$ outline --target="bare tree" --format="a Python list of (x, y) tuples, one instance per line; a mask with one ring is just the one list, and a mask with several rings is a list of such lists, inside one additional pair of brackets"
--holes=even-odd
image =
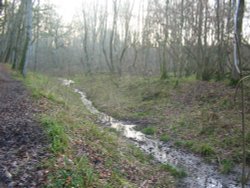
[(2, 0), (0, 0), (0, 15), (2, 12), (3, 4)]
[(234, 45), (234, 66), (235, 64), (233, 71), (233, 78), (235, 79), (239, 79), (241, 71), (240, 72), (239, 50), (241, 46), (242, 36), (242, 28), (243, 22), (244, 10), (245, 4), (244, 0), (238, 0), (236, 6), (236, 8), (234, 20), (234, 40), (235, 38)]
[(26, 21), (26, 37), (24, 46), (22, 54), (21, 62), (20, 63), (19, 68), (23, 75), (24, 76), (26, 76), (27, 71), (27, 67), (30, 60), (29, 57), (31, 49), (32, 31), (32, 0), (28, 0), (24, 3), (26, 3), (25, 7), (26, 7), (25, 13)]
[(87, 72), (90, 73), (91, 73), (91, 69), (89, 55), (88, 46), (89, 36), (89, 32), (90, 28), (88, 26), (87, 16), (85, 11), (84, 9), (82, 10), (84, 25), (84, 36), (82, 42), (82, 43), (84, 47), (85, 61), (86, 61), (87, 69), (88, 69)]
[(35, 35), (36, 40), (35, 43), (36, 41), (35, 46), (35, 51), (34, 66), (34, 71), (37, 71), (38, 57), (39, 40), (40, 30), (41, 25), (40, 22), (40, 15), (41, 17), (40, 10), (40, 0), (38, 0), (36, 8), (36, 16), (37, 14), (36, 22), (37, 20), (36, 27), (36, 32), (35, 30), (36, 37)]
[(247, 180), (246, 175), (246, 138), (245, 115), (245, 102), (244, 85), (244, 81), (242, 80), (243, 76), (243, 72), (240, 54), (242, 35), (242, 26), (244, 14), (245, 1), (243, 0), (238, 0), (236, 6), (235, 16), (234, 25), (234, 30), (235, 34), (234, 39), (234, 61), (235, 69), (241, 82), (241, 105), (242, 125), (242, 149), (243, 153), (242, 162), (242, 188), (246, 187)]
[(121, 46), (119, 50), (119, 55), (118, 60), (119, 58), (119, 64), (117, 68), (118, 70), (119, 75), (123, 74), (122, 73), (122, 65), (125, 55), (126, 52), (130, 44), (131, 35), (130, 30), (130, 23), (132, 15), (132, 12), (134, 4), (132, 3), (131, 5), (129, 1), (127, 1), (125, 5), (125, 7), (123, 7), (123, 12), (121, 16), (122, 21), (121, 22), (121, 26), (123, 23), (124, 33), (122, 38), (121, 36), (121, 43), (123, 43), (119, 46)]
[[(233, 35), (232, 24), (232, 17), (235, 0), (217, 0), (213, 1), (205, 0), (146, 0), (133, 4), (132, 1), (108, 0), (104, 3), (97, 0), (93, 1), (86, 1), (87, 6), (83, 7), (79, 22), (75, 20), (74, 27), (76, 31), (73, 36), (69, 34), (69, 29), (62, 24), (60, 19), (55, 17), (54, 13), (47, 14), (44, 8), (37, 10), (40, 5), (39, 0), (34, 11), (34, 23), (33, 28), (34, 34), (32, 42), (34, 42), (34, 68), (37, 69), (37, 63), (45, 61), (40, 58), (39, 51), (50, 54), (44, 59), (54, 62), (53, 65), (60, 65), (64, 60), (64, 53), (68, 54), (73, 53), (77, 56), (77, 63), (82, 62), (84, 69), (88, 72), (98, 70), (121, 74), (133, 68), (133, 72), (146, 74), (149, 72), (157, 73), (162, 79), (166, 79), (169, 75), (180, 76), (195, 74), (199, 79), (208, 80), (212, 78), (222, 78), (234, 69), (234, 77), (237, 78), (237, 71), (232, 64), (230, 55), (234, 51), (230, 47)], [(1, 45), (5, 47), (0, 49), (2, 59), (11, 62), (14, 67), (22, 67), (20, 63), (24, 56), (25, 42), (27, 38), (26, 5), (23, 1), (16, 0), (19, 4), (14, 0), (9, 4), (8, 8), (2, 6), (2, 13), (5, 14), (5, 8), (7, 13), (8, 19), (6, 23), (0, 25), (2, 34), (0, 39)], [(44, 49), (45, 45), (49, 48)]]
[[(108, 4), (107, 0), (106, 0), (105, 7), (105, 11), (103, 15), (103, 19), (102, 17), (101, 22), (103, 23), (101, 29), (102, 27), (102, 51), (104, 55), (106, 64), (107, 64), (109, 70), (112, 74), (114, 71), (114, 67), (113, 63), (110, 59), (109, 60), (110, 56), (108, 56), (107, 47), (106, 48), (107, 34), (108, 28), (107, 24), (108, 20)], [(110, 39), (109, 45), (112, 45), (113, 43), (113, 38), (112, 40)], [(109, 49), (113, 47), (111, 46), (109, 46)], [(112, 55), (113, 57), (113, 53), (109, 53)]]
[(114, 46), (114, 38), (116, 33), (117, 27), (118, 10), (118, 4), (117, 0), (113, 0), (113, 13), (112, 28), (110, 32), (109, 47), (109, 52), (110, 66), (110, 70), (113, 74), (115, 72), (114, 59), (113, 48)]
[(201, 79), (203, 75), (204, 69), (204, 67), (202, 63), (204, 59), (202, 40), (203, 26), (202, 28), (203, 20), (203, 16), (204, 4), (203, 0), (202, 0), (197, 3), (197, 11), (200, 13), (198, 14), (196, 19), (198, 24), (198, 28), (197, 45), (197, 61), (198, 59), (197, 66), (197, 78)]

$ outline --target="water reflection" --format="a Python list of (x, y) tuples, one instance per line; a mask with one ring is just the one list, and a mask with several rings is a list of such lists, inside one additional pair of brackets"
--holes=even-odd
[[(88, 110), (92, 113), (98, 116), (98, 118), (102, 124), (108, 125), (113, 128), (121, 132), (126, 137), (130, 139), (140, 148), (145, 152), (153, 155), (156, 160), (162, 163), (166, 163), (178, 167), (183, 168), (187, 171), (188, 177), (183, 179), (178, 187), (193, 188), (237, 188), (241, 187), (239, 183), (235, 174), (227, 175), (222, 175), (217, 171), (215, 166), (209, 165), (203, 162), (200, 158), (193, 155), (177, 149), (170, 143), (165, 144), (157, 140), (153, 139), (134, 129), (135, 125), (124, 122), (117, 120), (112, 117), (105, 114), (96, 109), (93, 105), (91, 101), (87, 99), (86, 94), (82, 91), (78, 89), (73, 90), (80, 95), (83, 103)], [(69, 80), (64, 80), (63, 83), (66, 87), (75, 82)]]

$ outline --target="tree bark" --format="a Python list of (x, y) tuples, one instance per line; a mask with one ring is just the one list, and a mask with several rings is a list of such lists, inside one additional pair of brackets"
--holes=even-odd
[(244, 0), (238, 0), (236, 3), (236, 8), (234, 20), (234, 66), (235, 64), (233, 71), (233, 79), (235, 80), (239, 80), (241, 71), (240, 73), (239, 55), (239, 50), (241, 46), (242, 30), (243, 18), (244, 14), (244, 10), (245, 4)]
[(237, 79), (241, 80), (240, 84), (241, 88), (241, 103), (242, 133), (242, 150), (243, 154), (242, 159), (242, 179), (241, 177), (242, 188), (246, 187), (247, 180), (246, 175), (246, 150), (245, 121), (245, 105), (244, 86), (242, 68), (240, 54), (242, 35), (242, 27), (244, 14), (244, 10), (245, 4), (244, 0), (238, 0), (236, 7), (234, 22), (234, 62), (235, 68), (237, 75)]
[(202, 37), (203, 29), (202, 31), (203, 15), (203, 9), (204, 9), (203, 5), (203, 1), (202, 0), (196, 5), (198, 6), (198, 10), (199, 14), (197, 15), (198, 19), (196, 17), (196, 20), (198, 20), (198, 34), (197, 49), (198, 47), (197, 52), (198, 61), (197, 66), (197, 73), (196, 77), (199, 79), (203, 79), (202, 76), (203, 78), (203, 73), (204, 69), (203, 64), (203, 52)]
[(32, 31), (32, 0), (27, 0), (26, 3), (26, 39), (25, 44), (23, 50), (23, 52), (20, 65), (19, 68), (23, 76), (25, 77), (27, 73), (27, 67), (30, 60), (30, 58), (29, 56), (31, 51), (31, 47)]

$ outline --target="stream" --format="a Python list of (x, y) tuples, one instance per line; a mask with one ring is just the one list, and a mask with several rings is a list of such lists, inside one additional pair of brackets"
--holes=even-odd
[[(233, 170), (231, 174), (225, 175), (221, 174), (218, 170), (218, 167), (215, 165), (208, 164), (203, 161), (203, 159), (185, 151), (179, 150), (181, 149), (176, 149), (172, 143), (164, 143), (158, 140), (152, 138), (134, 129), (136, 125), (121, 121), (118, 120), (106, 114), (101, 112), (93, 106), (92, 102), (88, 100), (85, 93), (79, 89), (73, 88), (75, 92), (81, 96), (81, 100), (85, 106), (89, 111), (97, 116), (101, 124), (107, 125), (121, 132), (126, 137), (131, 140), (134, 144), (146, 153), (152, 155), (154, 159), (161, 163), (169, 164), (178, 168), (184, 169), (188, 176), (182, 179), (181, 179), (177, 187), (184, 188), (241, 188), (241, 185), (239, 181), (241, 174), (241, 168), (237, 167)], [(69, 86), (75, 82), (71, 80), (62, 80), (64, 86)], [(250, 187), (250, 182), (249, 184), (245, 187)]]

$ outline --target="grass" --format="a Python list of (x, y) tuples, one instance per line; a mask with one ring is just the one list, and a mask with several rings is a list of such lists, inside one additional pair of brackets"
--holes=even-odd
[(246, 135), (246, 142), (250, 143), (250, 133), (249, 131)]
[[(89, 164), (88, 158), (86, 157), (81, 157), (74, 162), (76, 163), (69, 163), (65, 165), (67, 167), (56, 171), (56, 174), (51, 175), (50, 174), (49, 179), (51, 183), (48, 187), (92, 187), (97, 179), (98, 178), (92, 167)], [(63, 162), (67, 163), (68, 158), (65, 158)]]
[[(151, 163), (151, 156), (146, 155), (136, 147), (126, 143), (122, 138), (120, 138), (118, 133), (112, 129), (99, 127), (95, 122), (97, 120), (95, 115), (89, 113), (86, 108), (82, 105), (79, 95), (73, 92), (71, 88), (62, 86), (58, 79), (37, 74), (30, 73), (24, 81), (26, 85), (30, 90), (39, 109), (44, 112), (38, 117), (50, 140), (50, 150), (53, 155), (46, 161), (44, 161), (43, 167), (48, 169), (48, 181), (44, 187), (79, 187), (83, 188), (92, 187), (115, 187), (137, 187), (145, 180), (157, 174), (163, 174), (154, 185), (161, 187), (174, 187), (174, 177), (167, 172), (163, 170), (157, 165)], [(118, 101), (116, 97), (113, 98)], [(139, 177), (135, 179), (132, 177)]]
[(140, 149), (133, 145), (129, 145), (130, 152), (132, 155), (133, 156), (137, 158), (141, 163), (146, 163), (152, 159), (153, 159), (153, 157), (149, 155), (145, 155)]
[[(98, 74), (98, 75), (75, 77), (78, 88), (83, 88), (99, 110), (103, 111), (119, 119), (138, 122), (137, 130), (156, 136), (160, 140), (166, 140), (171, 139), (180, 147), (184, 147), (193, 152), (198, 153), (215, 161), (219, 158), (222, 160), (227, 159), (237, 163), (241, 160), (240, 134), (241, 126), (241, 121), (238, 106), (238, 98), (234, 103), (234, 88), (225, 84), (225, 82), (203, 82), (196, 80), (193, 76), (179, 79), (171, 77), (165, 80), (160, 80), (155, 77), (149, 77), (145, 78), (138, 76), (127, 76), (117, 77), (105, 74)], [(250, 124), (250, 114), (246, 114), (246, 124)], [(250, 141), (247, 141), (247, 147), (250, 147)], [(249, 101), (246, 100), (246, 105), (250, 106)], [(247, 131), (250, 132), (250, 127), (247, 127)], [(167, 135), (165, 139), (163, 134)], [(246, 139), (249, 140), (249, 134)]]
[(210, 156), (215, 153), (214, 148), (209, 144), (202, 144), (200, 145), (195, 146), (197, 147), (193, 147), (194, 149), (194, 151), (196, 151), (202, 155), (205, 156)]
[(147, 135), (154, 135), (156, 131), (156, 129), (152, 127), (149, 127), (142, 129), (142, 132)]
[(224, 159), (220, 164), (220, 170), (222, 173), (227, 174), (233, 169), (234, 165), (234, 163), (230, 160)]
[(174, 167), (171, 165), (167, 164), (163, 164), (161, 167), (162, 169), (170, 172), (171, 174), (172, 175), (177, 178), (183, 178), (187, 176), (186, 172), (182, 169), (177, 169), (179, 168)]
[(164, 142), (168, 142), (170, 139), (170, 137), (168, 135), (164, 134), (160, 136), (160, 141)]
[(63, 126), (61, 123), (57, 122), (57, 120), (52, 118), (48, 116), (43, 116), (45, 117), (42, 117), (40, 121), (41, 121), (42, 125), (45, 126), (47, 133), (49, 136), (51, 140), (51, 147), (52, 152), (56, 153), (59, 152), (64, 152), (68, 145), (69, 140), (68, 139), (67, 134), (66, 134)]
[[(63, 98), (61, 96), (57, 96), (56, 93), (58, 89), (56, 86), (51, 84), (52, 82), (56, 82), (55, 78), (52, 78), (48, 77), (38, 74), (37, 75), (30, 73), (27, 79), (24, 80), (26, 85), (29, 87), (32, 87), (32, 96), (36, 99), (38, 99), (42, 97), (46, 98), (51, 101), (64, 104)], [(34, 85), (33, 80), (37, 80), (36, 81)], [(51, 79), (53, 80), (50, 80)]]
[[(108, 75), (96, 75), (87, 77), (83, 76), (75, 78), (77, 87), (87, 92), (88, 96), (99, 109), (119, 119), (139, 122), (137, 128), (146, 134), (153, 135), (164, 142), (172, 139), (177, 147), (184, 147), (193, 152), (198, 153), (205, 157), (214, 161), (220, 159), (220, 170), (224, 173), (228, 173), (234, 163), (239, 163), (241, 159), (240, 136), (240, 121), (235, 104), (232, 100), (234, 90), (219, 83), (198, 82), (193, 79), (182, 80), (172, 79), (161, 81), (156, 78), (126, 77), (119, 78)], [(55, 187), (67, 183), (68, 187), (88, 187), (138, 187), (139, 182), (159, 172), (166, 173), (166, 180), (159, 180), (156, 187), (168, 185), (172, 187), (172, 176), (178, 177), (170, 166), (164, 168), (155, 166), (150, 163), (150, 156), (146, 156), (137, 148), (126, 144), (119, 137), (119, 133), (109, 128), (102, 129), (95, 124), (96, 117), (88, 112), (82, 105), (78, 95), (72, 92), (70, 88), (62, 87), (57, 79), (40, 75), (30, 74), (25, 81), (26, 85), (31, 88), (32, 94), (44, 111), (41, 121), (45, 127), (51, 139), (51, 147), (54, 157), (47, 165), (50, 170), (48, 186)], [(77, 162), (77, 154), (82, 152), (82, 148), (85, 148), (85, 159), (89, 164), (81, 167), (86, 174), (77, 169), (82, 164)], [(140, 180), (132, 180), (128, 177), (140, 176)], [(247, 113), (245, 122), (249, 124), (250, 117)], [(68, 164), (64, 161), (65, 157), (74, 163)], [(221, 87), (224, 93), (218, 93), (216, 88)], [(131, 172), (135, 165), (141, 170)], [(249, 127), (248, 127), (247, 141), (249, 146)], [(101, 166), (96, 167), (96, 162)]]

